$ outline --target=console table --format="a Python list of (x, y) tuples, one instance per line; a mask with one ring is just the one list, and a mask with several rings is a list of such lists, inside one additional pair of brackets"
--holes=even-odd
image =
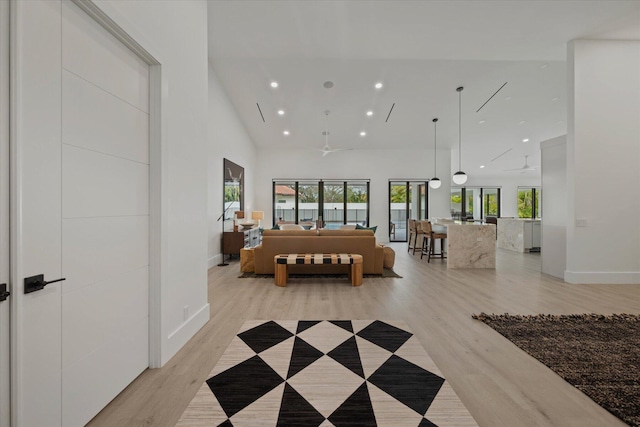
[(255, 228), (237, 231), (225, 231), (223, 234), (223, 239), (224, 255), (240, 255), (240, 250), (243, 248), (251, 248), (257, 246), (260, 242), (260, 232), (258, 227), (253, 227)]

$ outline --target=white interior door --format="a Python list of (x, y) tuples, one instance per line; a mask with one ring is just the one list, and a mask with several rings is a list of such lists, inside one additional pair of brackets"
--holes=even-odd
[[(9, 32), (9, 2), (0, 2), (0, 284), (8, 284), (7, 292), (11, 291), (10, 287), (9, 262), (9, 163)], [(10, 307), (11, 299), (0, 301), (0, 427), (10, 427)], [(0, 300), (4, 297), (0, 296)]]
[(65, 281), (50, 284), (40, 291), (21, 295), (17, 317), (19, 324), (19, 416), (22, 425), (83, 426), (149, 365), (149, 66), (70, 1), (37, 0), (19, 3), (17, 14), (20, 62), (18, 66), (19, 157), (20, 219), (19, 270), (24, 277), (43, 274), (46, 281), (65, 277)]

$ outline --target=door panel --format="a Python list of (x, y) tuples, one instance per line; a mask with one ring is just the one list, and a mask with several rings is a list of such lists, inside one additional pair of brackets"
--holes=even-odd
[(108, 217), (67, 219), (63, 220), (63, 238), (65, 242), (63, 249), (63, 260), (64, 270), (68, 280), (65, 284), (64, 292), (70, 292), (85, 286), (118, 276), (124, 272), (148, 266), (148, 220), (148, 216), (124, 216), (122, 217)]
[(62, 57), (64, 68), (118, 98), (147, 113), (149, 109), (148, 65), (78, 8), (70, 2), (63, 0)]
[[(64, 282), (51, 284), (41, 291), (24, 295), (22, 278), (43, 273), (46, 280), (61, 278), (61, 187), (60, 183), (61, 135), (60, 107), (61, 89), (60, 27), (61, 23), (60, 3), (54, 1), (38, 0), (10, 3), (15, 8), (17, 37), (20, 41), (17, 66), (16, 106), (17, 127), (15, 131), (17, 154), (15, 192), (19, 194), (13, 212), (17, 212), (16, 225), (22, 232), (17, 241), (17, 271), (12, 271), (17, 324), (16, 328), (18, 336), (14, 338), (18, 352), (16, 361), (18, 382), (14, 393), (20, 425), (29, 426), (59, 426), (61, 421), (61, 332), (59, 320), (61, 316), (61, 288)], [(39, 402), (30, 406), (28, 402)]]
[[(148, 132), (141, 131), (149, 127), (148, 104), (149, 71), (148, 66), (71, 2), (62, 1), (62, 124), (62, 213), (62, 271), (67, 278), (62, 297), (62, 422), (64, 426), (84, 425), (148, 366), (149, 224), (149, 197)], [(82, 123), (75, 115), (81, 110)], [(106, 135), (100, 132), (109, 129)]]
[[(9, 244), (10, 240), (9, 217), (9, 71), (9, 2), (0, 2), (0, 283), (7, 283), (9, 292), (13, 291), (10, 281), (10, 273)], [(4, 302), (0, 301), (0, 427), (9, 427), (11, 414), (10, 363), (10, 306), (12, 302), (12, 296)]]
[(63, 168), (62, 172), (63, 196), (63, 218), (75, 218), (105, 216), (149, 215), (149, 210), (148, 188), (149, 166), (144, 164), (72, 146), (63, 145)]
[[(139, 109), (67, 70), (63, 70), (63, 91), (66, 96), (62, 99), (63, 117), (63, 139), (66, 144), (87, 149), (146, 164), (149, 164), (149, 149), (147, 141), (149, 140), (148, 113)], [(94, 120), (95, 111), (101, 111), (101, 121)]]
[(17, 191), (21, 191), (21, 203), (16, 211), (21, 222), (17, 255), (20, 278), (41, 273), (49, 280), (66, 277), (67, 281), (48, 285), (44, 290), (25, 295), (18, 288), (19, 368), (18, 397), (20, 425), (73, 426), (85, 424), (142, 371), (148, 366), (149, 210), (148, 66), (69, 1), (37, 0), (16, 3), (19, 58), (17, 96), (18, 127)]
[[(64, 404), (63, 409), (63, 426), (83, 426), (93, 417), (148, 366), (148, 318), (144, 318), (137, 323), (128, 325), (126, 334), (121, 334), (108, 341), (91, 357), (86, 357), (69, 367), (63, 370), (63, 383), (62, 392)], [(113, 376), (110, 368), (107, 372), (105, 367), (117, 367), (118, 371)]]

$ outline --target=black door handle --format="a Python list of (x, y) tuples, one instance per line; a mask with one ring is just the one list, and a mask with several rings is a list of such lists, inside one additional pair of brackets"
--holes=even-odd
[(32, 276), (24, 279), (24, 292), (25, 294), (37, 291), (44, 289), (45, 286), (49, 284), (66, 280), (65, 278), (62, 278), (50, 281), (44, 281), (44, 274)]
[(5, 283), (1, 284), (0, 285), (0, 302), (3, 301), (4, 301), (10, 296), (10, 292), (7, 291), (7, 284)]

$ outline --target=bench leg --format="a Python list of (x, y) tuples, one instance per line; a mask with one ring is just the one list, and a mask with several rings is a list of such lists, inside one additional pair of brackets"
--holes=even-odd
[(350, 273), (352, 284), (353, 287), (362, 285), (363, 279), (363, 264), (361, 263), (355, 264), (355, 263), (351, 265)]
[(275, 285), (278, 286), (282, 287), (286, 287), (287, 277), (287, 264), (276, 264), (275, 267), (275, 276), (274, 274), (275, 281)]

